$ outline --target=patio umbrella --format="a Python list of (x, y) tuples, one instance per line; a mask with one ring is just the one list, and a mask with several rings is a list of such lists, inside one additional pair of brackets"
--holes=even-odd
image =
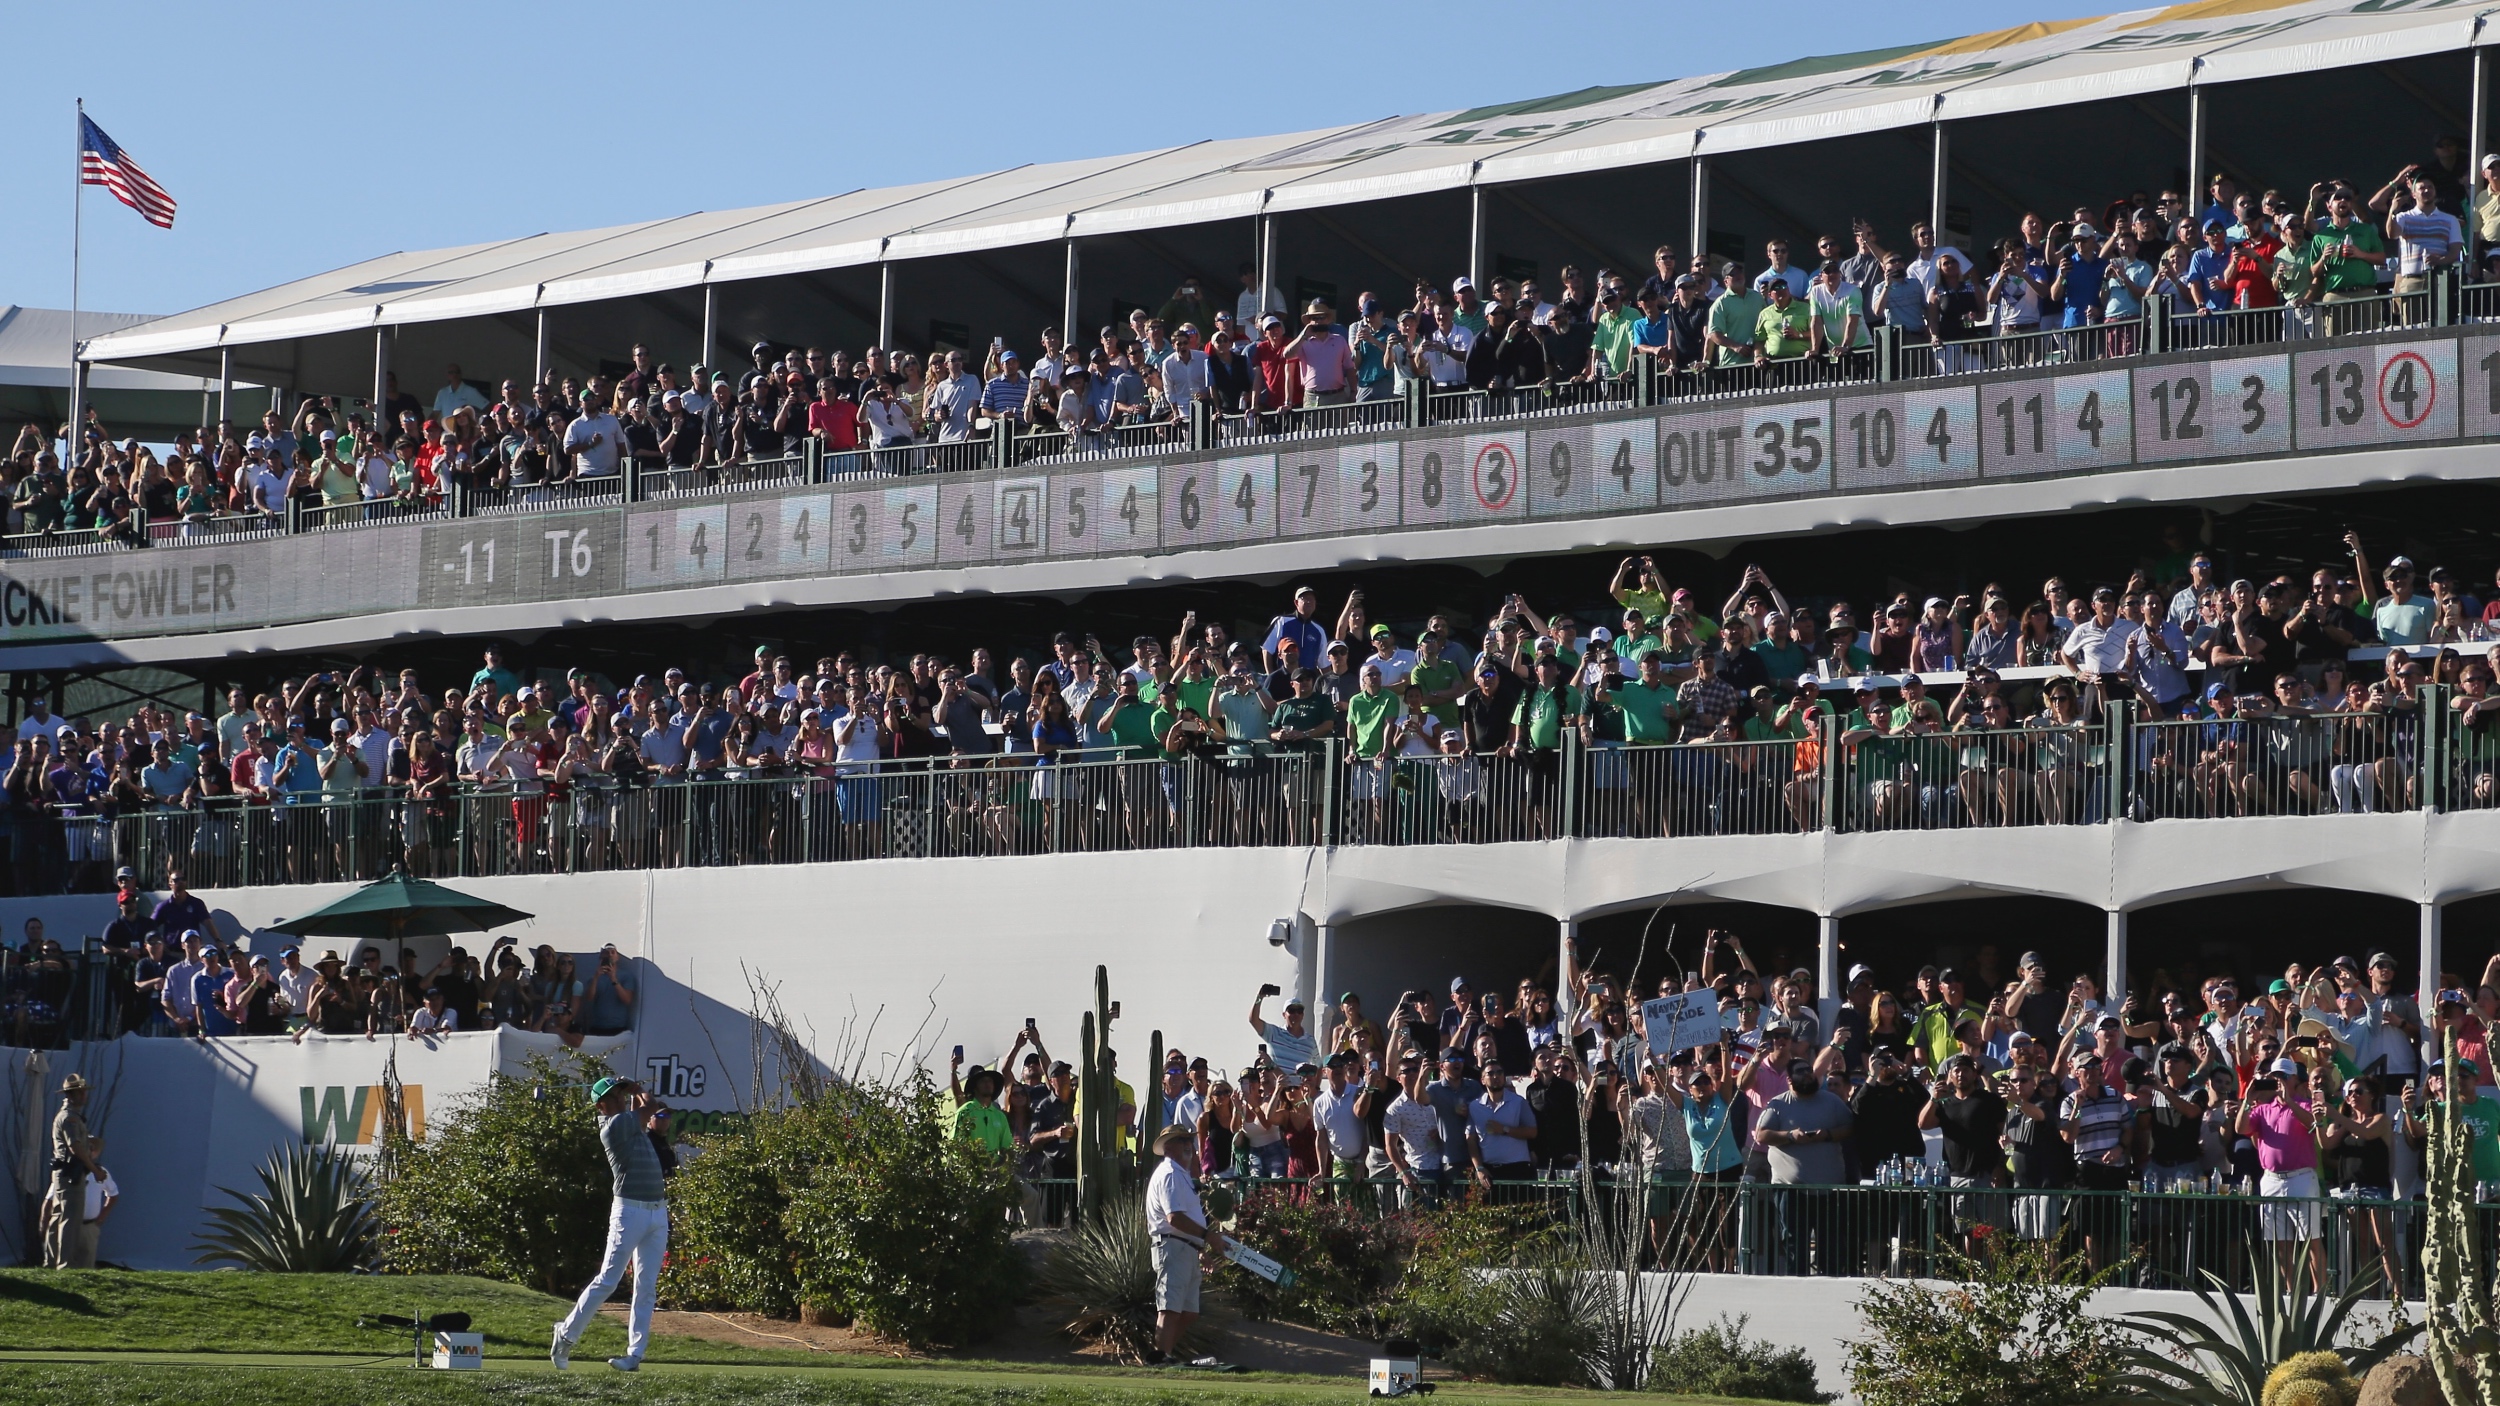
[(396, 867), (392, 873), (319, 910), (270, 925), (269, 930), (296, 937), (337, 937), (358, 940), (387, 939), (396, 942), (411, 937), (480, 933), (530, 919), (533, 915), (425, 880), (415, 879)]

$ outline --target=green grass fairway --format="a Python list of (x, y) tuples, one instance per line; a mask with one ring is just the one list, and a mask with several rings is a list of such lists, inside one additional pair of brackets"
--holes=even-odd
[[(920, 1359), (745, 1347), (699, 1339), (655, 1335), (642, 1373), (613, 1373), (604, 1359), (623, 1350), (624, 1330), (612, 1321), (597, 1322), (575, 1352), (572, 1372), (557, 1374), (545, 1357), (550, 1326), (570, 1307), (565, 1301), (514, 1286), (470, 1278), (0, 1270), (0, 1406), (467, 1406), (472, 1403), (554, 1406), (577, 1402), (672, 1406), (827, 1403), (831, 1406), (1082, 1406), (1109, 1398), (1119, 1406), (1295, 1406), (1366, 1399), (1360, 1380), (1266, 1373), (1221, 1376), (1151, 1369)], [(486, 1338), (486, 1371), (456, 1374), (411, 1368), (407, 1331), (356, 1326), (382, 1312), (418, 1316), (466, 1311)], [(1601, 1400), (1597, 1393), (1446, 1382), (1436, 1401), (1521, 1406), (1569, 1406)], [(1706, 1406), (1718, 1399), (1641, 1395), (1656, 1406)]]
[[(1118, 1406), (1309, 1406), (1322, 1401), (1365, 1401), (1361, 1382), (1276, 1376), (1205, 1377), (1174, 1373), (1054, 1371), (1010, 1367), (651, 1364), (632, 1376), (612, 1372), (603, 1362), (579, 1359), (571, 1372), (559, 1375), (545, 1362), (493, 1362), (479, 1374), (421, 1371), (402, 1365), (348, 1365), (353, 1359), (293, 1359), (243, 1354), (182, 1358), (152, 1355), (35, 1354), (0, 1353), (0, 1402), (71, 1406), (549, 1406), (580, 1403), (627, 1406), (1004, 1406), (1086, 1406), (1108, 1400)], [(1455, 1406), (1595, 1406), (1602, 1394), (1449, 1383), (1432, 1399)], [(1658, 1406), (1742, 1406), (1722, 1399), (1642, 1394), (1635, 1399)]]

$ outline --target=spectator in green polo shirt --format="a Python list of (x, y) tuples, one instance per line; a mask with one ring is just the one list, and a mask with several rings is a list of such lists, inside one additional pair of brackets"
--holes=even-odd
[(1318, 671), (1306, 667), (1297, 671), (1293, 678), (1293, 696), (1279, 702), (1270, 721), (1270, 739), (1281, 752), (1316, 753), (1326, 738), (1335, 735), (1339, 716), (1333, 703), (1318, 691)]
[(1553, 793), (1559, 780), (1561, 736), (1566, 728), (1574, 726), (1585, 703), (1580, 689), (1564, 682), (1568, 675), (1565, 665), (1550, 653), (1540, 653), (1535, 662), (1536, 682), (1521, 698), (1513, 712), (1510, 748), (1513, 756), (1525, 760), (1530, 781), (1532, 833), (1540, 838), (1549, 835)]
[(1706, 343), (1716, 351), (1715, 364), (1724, 368), (1754, 363), (1758, 322), (1767, 303), (1749, 284), (1741, 261), (1729, 260), (1721, 269), (1725, 289), (1711, 305), (1706, 332)]
[(1101, 729), (1117, 744), (1127, 749), (1128, 759), (1141, 760), (1154, 757), (1160, 751), (1160, 738), (1154, 723), (1154, 706), (1142, 697), (1137, 679), (1131, 674), (1120, 677), (1113, 703), (1101, 722)]
[(1752, 361), (1759, 367), (1774, 361), (1802, 360), (1813, 350), (1813, 316), (1810, 308), (1795, 296), (1784, 279), (1774, 278), (1767, 286), (1770, 302), (1757, 314)]
[(993, 1154), (1004, 1156), (1013, 1152), (1014, 1136), (1008, 1115), (995, 1103), (1001, 1087), (1000, 1077), (994, 1071), (975, 1065), (963, 1086), (963, 1100), (954, 1112), (953, 1124), (955, 1136), (975, 1142)]
[(1406, 683), (1421, 691), (1427, 710), (1444, 726), (1457, 726), (1460, 720), (1458, 701), (1468, 689), (1465, 671), (1459, 662), (1445, 657), (1446, 638), (1437, 631), (1428, 630), (1417, 641), (1417, 660), (1406, 676)]
[(1663, 653), (1653, 648), (1638, 655), (1636, 676), (1613, 686), (1613, 701), (1620, 709), (1628, 753), (1624, 758), (1632, 801), (1635, 835), (1666, 835), (1666, 753), (1663, 749), (1676, 740), (1678, 733), (1677, 685), (1665, 677)]
[(1813, 670), (1812, 652), (1793, 635), (1789, 617), (1783, 612), (1775, 610), (1764, 616), (1764, 638), (1750, 646), (1753, 653), (1762, 660), (1769, 677), (1775, 680), (1785, 679)]
[(1366, 663), (1361, 670), (1359, 688), (1346, 702), (1344, 709), (1350, 742), (1347, 757), (1349, 769), (1348, 797), (1354, 804), (1348, 816), (1368, 822), (1374, 837), (1385, 836), (1387, 798), (1389, 794), (1389, 734), (1400, 710), (1400, 699), (1386, 688), (1382, 667), (1376, 663)]
[[(2322, 302), (2329, 304), (2377, 296), (2377, 268), (2387, 260), (2384, 242), (2377, 228), (2357, 216), (2354, 192), (2339, 185), (2328, 198), (2329, 219), (2311, 236), (2310, 246), (2322, 275)], [(2368, 322), (2339, 328), (2334, 315), (2329, 313), (2326, 335), (2366, 329)]]

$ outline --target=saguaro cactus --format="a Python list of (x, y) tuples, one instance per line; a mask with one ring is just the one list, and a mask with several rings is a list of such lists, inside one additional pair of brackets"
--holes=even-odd
[(1081, 1022), (1081, 1061), (1079, 1090), (1082, 1107), (1077, 1146), (1078, 1206), (1088, 1218), (1096, 1217), (1119, 1190), (1118, 1105), (1117, 1086), (1112, 1067), (1110, 1035), (1111, 1017), (1106, 966), (1096, 967), (1094, 1009), (1084, 1013)]
[[(2491, 1285), (2480, 1273), (2472, 1251), (2476, 1188), (2468, 1128), (2458, 1114), (2454, 1074), (2443, 1080), (2442, 1105), (2430, 1125), (2426, 1154), (2426, 1231), (2422, 1258), (2432, 1367), (2451, 1406), (2500, 1406), (2500, 1334), (2494, 1334)], [(2445, 1068), (2454, 1070), (2457, 1057), (2455, 1031), (2444, 1034)]]

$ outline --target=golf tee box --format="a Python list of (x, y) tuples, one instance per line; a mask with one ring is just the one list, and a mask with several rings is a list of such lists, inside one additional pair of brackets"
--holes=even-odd
[(1294, 1272), (1274, 1259), (1244, 1245), (1240, 1241), (1227, 1238), (1223, 1251), (1231, 1261), (1249, 1272), (1282, 1288), (1292, 1288), (1297, 1278)]
[(454, 1370), (482, 1370), (483, 1334), (474, 1332), (438, 1332), (434, 1334), (434, 1346), (430, 1364), (433, 1369)]

